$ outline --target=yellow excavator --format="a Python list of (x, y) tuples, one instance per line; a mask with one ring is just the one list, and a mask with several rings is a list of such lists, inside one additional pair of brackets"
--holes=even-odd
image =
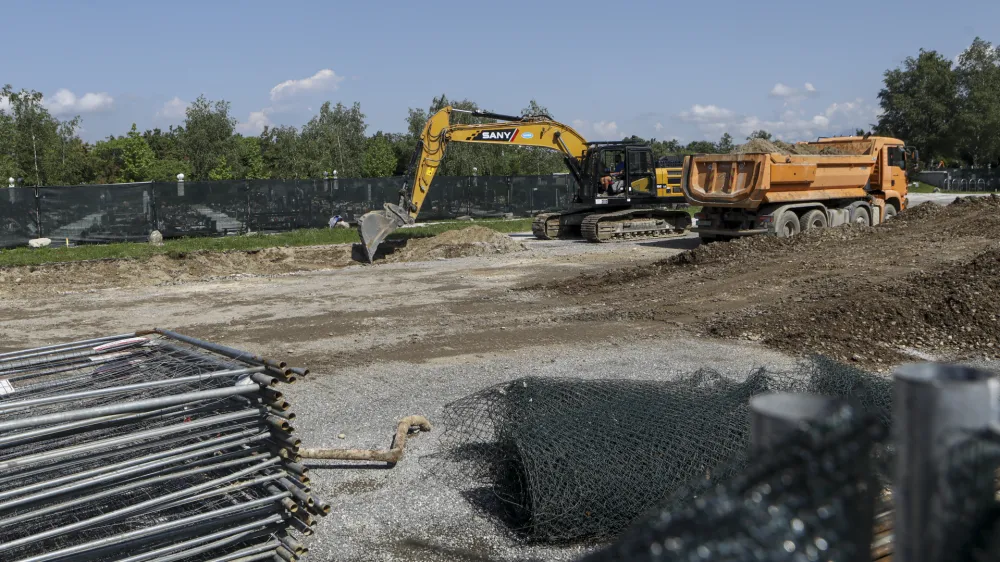
[[(400, 195), (399, 205), (387, 202), (382, 210), (369, 212), (360, 218), (358, 228), (367, 259), (371, 262), (380, 243), (397, 228), (415, 222), (449, 142), (463, 142), (543, 147), (561, 152), (578, 188), (569, 209), (559, 212), (538, 214), (533, 221), (532, 232), (538, 239), (548, 239), (583, 236), (587, 241), (600, 242), (626, 238), (675, 236), (683, 233), (692, 225), (689, 213), (676, 207), (686, 202), (679, 182), (681, 167), (657, 168), (649, 145), (626, 142), (587, 142), (576, 130), (545, 115), (515, 117), (483, 111), (460, 110), (449, 106), (438, 111), (427, 121), (411, 161)], [(451, 124), (453, 113), (467, 113), (497, 122), (480, 124)]]

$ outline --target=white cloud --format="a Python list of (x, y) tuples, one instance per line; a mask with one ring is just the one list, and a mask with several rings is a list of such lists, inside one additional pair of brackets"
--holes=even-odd
[(4, 97), (0, 97), (0, 111), (9, 112), (11, 111), (11, 106), (8, 98)]
[(312, 76), (307, 78), (296, 80), (287, 80), (273, 87), (270, 93), (271, 100), (275, 101), (281, 98), (295, 95), (302, 92), (319, 91), (330, 91), (338, 89), (340, 82), (344, 80), (344, 77), (338, 76), (332, 69), (322, 69)]
[(654, 125), (654, 129), (658, 132), (660, 132), (664, 127), (661, 122), (658, 122)]
[(43, 98), (43, 104), (53, 115), (63, 115), (77, 113), (97, 112), (110, 110), (114, 104), (114, 99), (108, 94), (103, 92), (97, 93), (87, 93), (80, 97), (67, 89), (60, 89), (50, 98)]
[(727, 132), (738, 138), (747, 136), (754, 131), (761, 129), (769, 131), (778, 139), (792, 141), (809, 140), (819, 136), (848, 133), (852, 133), (858, 128), (866, 129), (878, 119), (879, 110), (860, 98), (852, 101), (833, 103), (819, 113), (811, 114), (800, 108), (787, 108), (773, 119), (768, 119), (753, 115), (739, 115), (732, 111), (712, 106), (695, 105), (691, 110), (683, 112), (679, 115), (681, 119), (695, 124), (705, 138), (713, 139)]
[(689, 111), (685, 111), (680, 114), (681, 119), (688, 121), (701, 122), (716, 121), (732, 117), (735, 113), (730, 110), (713, 105), (705, 105), (695, 104)]
[(186, 117), (186, 110), (189, 104), (178, 97), (174, 97), (174, 98), (165, 103), (160, 110), (156, 112), (156, 117), (171, 120), (178, 120)]
[(788, 97), (796, 93), (795, 89), (789, 86), (785, 85), (781, 83), (777, 83), (772, 89), (770, 93), (771, 97)]
[(272, 126), (273, 123), (268, 116), (271, 112), (271, 108), (265, 108), (260, 111), (250, 113), (246, 122), (241, 122), (236, 125), (236, 130), (243, 134), (260, 134), (266, 126)]
[(774, 85), (769, 94), (772, 97), (785, 100), (786, 104), (790, 102), (797, 102), (813, 96), (818, 95), (818, 91), (812, 83), (806, 82), (801, 89), (783, 84), (779, 82)]
[(604, 121), (601, 121), (593, 123), (593, 129), (599, 134), (607, 138), (617, 137), (619, 135), (617, 123), (613, 121), (608, 122)]
[(586, 124), (586, 122), (580, 119), (574, 119), (572, 122), (572, 126), (576, 129), (580, 129), (584, 127)]

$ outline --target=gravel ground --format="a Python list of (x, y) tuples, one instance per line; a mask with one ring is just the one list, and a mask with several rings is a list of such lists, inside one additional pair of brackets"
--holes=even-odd
[[(754, 367), (767, 366), (784, 369), (793, 367), (794, 359), (750, 344), (651, 336), (626, 343), (621, 339), (595, 344), (523, 349), (509, 354), (461, 356), (419, 364), (392, 362), (311, 375), (305, 382), (287, 388), (286, 395), (297, 415), (295, 432), (310, 447), (387, 448), (397, 420), (409, 414), (423, 414), (434, 424), (447, 403), (503, 381), (531, 375), (596, 378), (651, 379), (663, 380), (707, 366), (739, 378)], [(363, 561), (458, 560), (439, 551), (419, 549), (405, 543), (410, 538), (444, 548), (463, 549), (494, 560), (542, 559), (551, 561), (575, 559), (584, 551), (584, 547), (550, 548), (520, 546), (491, 520), (478, 513), (452, 484), (436, 474), (432, 455), (437, 452), (442, 427), (438, 424), (432, 432), (411, 438), (402, 461), (393, 469), (344, 468), (331, 461), (308, 461), (316, 492), (333, 505), (333, 513), (324, 520), (310, 544), (310, 559), (321, 561)]]

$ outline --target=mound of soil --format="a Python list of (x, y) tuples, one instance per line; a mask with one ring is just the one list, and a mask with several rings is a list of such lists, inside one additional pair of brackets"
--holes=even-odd
[(526, 249), (524, 245), (508, 236), (491, 229), (479, 226), (472, 226), (465, 228), (447, 231), (433, 237), (412, 239), (401, 249), (387, 256), (385, 260), (389, 262), (412, 261), (420, 261), (438, 259), (508, 254)]
[(806, 233), (787, 239), (756, 237), (702, 246), (649, 266), (623, 269), (545, 287), (580, 299), (587, 311), (581, 317), (600, 320), (649, 319), (685, 324), (710, 335), (756, 340), (794, 354), (820, 353), (842, 360), (855, 360), (877, 368), (913, 359), (913, 350), (951, 359), (1000, 355), (1000, 304), (993, 299), (1000, 289), (1000, 197), (963, 198), (948, 206), (926, 204), (908, 209), (887, 224), (872, 227), (849, 226)]
[(753, 139), (741, 145), (737, 145), (731, 152), (731, 154), (775, 153), (787, 155), (842, 155), (861, 154), (868, 147), (869, 143), (856, 143), (859, 145), (854, 147), (841, 145), (837, 146), (827, 146), (803, 144), (791, 144), (776, 140), (772, 141), (761, 139)]
[(251, 251), (213, 252), (202, 251), (175, 255), (159, 255), (146, 259), (115, 259), (0, 268), (0, 294), (39, 294), (119, 287), (137, 287), (189, 282), (195, 280), (243, 275), (268, 275), (342, 267), (352, 264), (350, 245), (274, 248)]

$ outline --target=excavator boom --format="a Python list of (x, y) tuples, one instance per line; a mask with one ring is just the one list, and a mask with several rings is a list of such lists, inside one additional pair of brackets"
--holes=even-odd
[[(367, 213), (359, 219), (358, 229), (368, 262), (372, 261), (380, 243), (396, 229), (415, 222), (445, 152), (447, 144), (452, 141), (491, 144), (501, 144), (542, 147), (558, 151), (564, 155), (571, 172), (577, 180), (581, 180), (580, 162), (587, 154), (587, 141), (573, 129), (546, 116), (514, 117), (479, 111), (473, 112), (456, 109), (448, 106), (433, 114), (425, 125), (402, 187), (398, 204), (386, 203), (382, 210)], [(463, 112), (486, 118), (497, 119), (501, 122), (482, 124), (451, 124), (451, 114)]]

